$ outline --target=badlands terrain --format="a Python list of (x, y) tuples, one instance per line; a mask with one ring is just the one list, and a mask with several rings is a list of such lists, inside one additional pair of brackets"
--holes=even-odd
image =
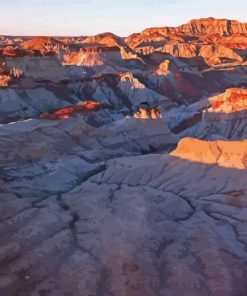
[(206, 18), (191, 21), (178, 27), (149, 28), (124, 38), (107, 32), (94, 36), (66, 37), (0, 36), (0, 296), (247, 296), (247, 23), (223, 19)]

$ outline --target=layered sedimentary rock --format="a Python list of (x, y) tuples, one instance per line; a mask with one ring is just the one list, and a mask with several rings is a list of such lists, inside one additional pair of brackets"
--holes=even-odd
[(119, 46), (117, 47), (126, 46), (126, 44), (122, 39), (122, 38), (116, 35), (109, 32), (108, 33), (104, 33), (86, 38), (87, 39), (84, 39), (83, 43), (95, 44), (99, 44), (104, 45), (110, 47)]
[(128, 296), (199, 296), (246, 296), (247, 254), (247, 194), (246, 180), (247, 162), (247, 79), (246, 24), (235, 21), (209, 18), (191, 21), (187, 24), (174, 28), (169, 27), (151, 28), (124, 38), (108, 33), (93, 36), (57, 37), (0, 36), (0, 296)]
[(25, 56), (23, 57), (17, 57), (9, 58), (11, 57), (6, 58), (6, 63), (9, 70), (13, 75), (18, 77), (22, 75), (25, 77), (32, 77), (33, 79), (46, 80), (57, 81), (62, 80), (65, 76), (65, 72), (61, 64), (58, 59), (54, 56), (37, 57), (31, 56)]
[(90, 37), (87, 38), (83, 40), (83, 44), (91, 44), (94, 46), (104, 46), (112, 48), (116, 47), (120, 49), (121, 57), (124, 59), (133, 59), (138, 58), (137, 54), (129, 48), (127, 44), (125, 43), (124, 39), (114, 34), (107, 32), (109, 33), (104, 33)]
[(60, 47), (58, 46), (62, 47), (63, 43), (53, 38), (49, 37), (35, 37), (32, 39), (22, 43), (21, 46), (22, 48), (30, 50), (38, 51), (42, 53), (48, 52), (55, 51)]
[(171, 130), (182, 138), (185, 136), (196, 137), (209, 140), (222, 139), (231, 139), (238, 140), (247, 138), (247, 131), (246, 127), (247, 119), (246, 94), (246, 89), (242, 88), (229, 88), (222, 93), (198, 102), (187, 107), (184, 106), (169, 112), (168, 119)]
[(232, 20), (222, 19), (207, 18), (203, 18), (199, 19), (192, 20), (186, 24), (176, 27), (165, 27), (149, 28), (145, 30), (139, 34), (133, 34), (126, 38), (126, 42), (132, 46), (138, 42), (139, 44), (142, 36), (144, 40), (162, 41), (164, 37), (169, 37), (170, 36), (174, 37), (178, 39), (180, 33), (183, 39), (183, 35), (187, 35), (189, 39), (193, 40), (193, 39), (197, 40), (196, 36), (216, 35), (217, 34), (221, 36), (231, 35), (238, 34), (247, 34), (247, 24)]
[(65, 55), (64, 58), (64, 64), (69, 65), (73, 65), (90, 67), (103, 65), (106, 64), (110, 64), (119, 63), (121, 60), (121, 55), (120, 50), (117, 46), (112, 47), (100, 46), (101, 47), (91, 46), (86, 46), (88, 47), (81, 48), (79, 52), (73, 52)]
[(206, 18), (191, 20), (188, 24), (182, 25), (176, 28), (174, 28), (174, 31), (182, 32), (182, 33), (194, 35), (205, 34), (213, 34), (226, 35), (239, 34), (237, 33), (243, 34), (247, 34), (247, 23), (242, 23), (234, 20), (220, 19), (210, 18)]
[(246, 89), (236, 88), (229, 88), (222, 94), (210, 98), (211, 107), (208, 112), (225, 113), (230, 113), (235, 112), (242, 111), (247, 109), (247, 91)]
[[(176, 27), (169, 27), (149, 28), (140, 33), (133, 34), (125, 39), (126, 43), (133, 49), (142, 54), (148, 55), (154, 52), (161, 52), (168, 53), (176, 57), (189, 59), (202, 56), (208, 65), (215, 65), (223, 63), (242, 62), (246, 59), (246, 54), (245, 50), (246, 46), (246, 33), (247, 27), (246, 23), (242, 23), (225, 19), (205, 18), (207, 19), (201, 19), (193, 20), (184, 25)], [(231, 49), (238, 49), (238, 52), (235, 51)]]
[(222, 46), (204, 45), (206, 46), (202, 46), (200, 49), (199, 55), (203, 57), (208, 64), (220, 64), (228, 61), (231, 62), (243, 62), (243, 58), (235, 52), (230, 48), (224, 47), (226, 46)]
[(176, 57), (187, 58), (191, 58), (197, 56), (198, 48), (196, 45), (192, 44), (184, 43), (175, 44), (171, 44), (167, 43), (163, 48), (163, 52), (168, 53)]

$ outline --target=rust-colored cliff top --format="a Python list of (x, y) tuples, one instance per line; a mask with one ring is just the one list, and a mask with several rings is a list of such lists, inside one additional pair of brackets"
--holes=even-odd
[(236, 88), (229, 88), (223, 93), (219, 95), (213, 97), (209, 99), (210, 103), (211, 103), (211, 107), (209, 110), (210, 112), (214, 112), (229, 113), (241, 111), (247, 109), (247, 91), (246, 89)]

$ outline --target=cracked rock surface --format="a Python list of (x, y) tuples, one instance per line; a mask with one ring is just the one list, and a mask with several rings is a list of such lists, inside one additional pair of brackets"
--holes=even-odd
[[(73, 186), (53, 195), (49, 193), (49, 182), (43, 182), (41, 178), (32, 178), (21, 186), (21, 195), (6, 192), (0, 194), (0, 210), (1, 214), (0, 233), (0, 290), (2, 295), (14, 296), (67, 295), (93, 295), (98, 296), (121, 295), (203, 295), (236, 296), (245, 295), (247, 288), (245, 279), (247, 274), (247, 193), (246, 170), (231, 168), (224, 168), (217, 165), (192, 162), (166, 154), (151, 154), (147, 155), (118, 158), (107, 161), (100, 169), (94, 171), (85, 179), (75, 182)], [(65, 178), (61, 175), (57, 175), (57, 184), (62, 186)], [(42, 191), (35, 190), (34, 184), (43, 187)]]
[(93, 36), (41, 37), (0, 35), (0, 296), (247, 296), (247, 49), (247, 23), (224, 19), (202, 18), (177, 27), (148, 28), (124, 38), (108, 32)]

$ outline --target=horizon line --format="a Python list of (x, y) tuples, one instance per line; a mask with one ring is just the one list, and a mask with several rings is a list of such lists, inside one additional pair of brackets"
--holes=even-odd
[(94, 34), (83, 34), (79, 35), (65, 34), (67, 35), (51, 34), (49, 33), (47, 34), (3, 34), (1, 32), (0, 36), (9, 37), (66, 37), (70, 38), (75, 37), (73, 38), (86, 37), (95, 36), (101, 34), (110, 33), (122, 38), (125, 38), (135, 33), (140, 33), (147, 29), (156, 28), (174, 28), (187, 24), (191, 21), (195, 20), (208, 19), (222, 20), (235, 21), (244, 24), (247, 22), (247, 20), (242, 21), (240, 20), (228, 18), (220, 18), (209, 16), (209, 17), (190, 18), (187, 22), (184, 22), (178, 25), (174, 25), (154, 26), (150, 26), (146, 27), (139, 31), (135, 31), (129, 34), (130, 35), (123, 36), (112, 31), (101, 31), (97, 32)]

